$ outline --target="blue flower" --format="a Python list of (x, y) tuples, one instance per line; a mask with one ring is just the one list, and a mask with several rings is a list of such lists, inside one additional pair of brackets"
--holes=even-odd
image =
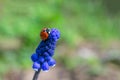
[(60, 33), (57, 29), (53, 28), (50, 30), (50, 33), (47, 39), (46, 40), (42, 40), (36, 49), (36, 53), (32, 54), (31, 58), (34, 63), (33, 64), (33, 69), (37, 71), (39, 70), (37, 69), (42, 69), (44, 71), (48, 71), (49, 69), (49, 67), (51, 67), (55, 66), (56, 62), (52, 57), (54, 54), (54, 52), (56, 45), (57, 42), (60, 37)]
[(48, 61), (48, 65), (52, 67), (54, 67), (56, 65), (56, 61), (51, 57), (50, 58)]
[(34, 62), (32, 68), (36, 71), (38, 71), (39, 67), (40, 69), (40, 64), (38, 62)]
[(41, 66), (42, 70), (47, 72), (49, 70), (49, 66), (47, 62), (45, 61)]
[(43, 56), (40, 56), (38, 61), (41, 63), (43, 63), (45, 60)]
[(35, 54), (32, 54), (31, 58), (33, 62), (37, 61), (38, 59), (38, 55), (34, 53)]

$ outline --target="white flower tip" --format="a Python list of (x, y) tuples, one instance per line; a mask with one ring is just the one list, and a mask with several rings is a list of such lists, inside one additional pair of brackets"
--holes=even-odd
[(34, 69), (34, 71), (38, 71), (38, 69)]
[(52, 66), (50, 67), (55, 67), (56, 65), (55, 64)]
[(44, 72), (48, 72), (50, 70), (44, 70)]

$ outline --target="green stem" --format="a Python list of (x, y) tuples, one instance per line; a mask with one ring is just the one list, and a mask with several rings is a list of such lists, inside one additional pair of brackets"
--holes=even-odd
[(32, 80), (37, 80), (40, 72), (42, 70), (40, 69), (37, 71), (35, 71), (34, 75)]

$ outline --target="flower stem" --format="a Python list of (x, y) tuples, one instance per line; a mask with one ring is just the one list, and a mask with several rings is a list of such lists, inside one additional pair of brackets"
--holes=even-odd
[(34, 75), (32, 80), (37, 80), (40, 72), (42, 70), (40, 69), (37, 71), (35, 71)]

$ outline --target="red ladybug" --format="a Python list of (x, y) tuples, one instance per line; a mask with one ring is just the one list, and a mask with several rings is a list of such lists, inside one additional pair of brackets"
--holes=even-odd
[(48, 37), (50, 33), (50, 29), (48, 28), (43, 28), (41, 32), (40, 31), (40, 36), (42, 40), (46, 40)]

